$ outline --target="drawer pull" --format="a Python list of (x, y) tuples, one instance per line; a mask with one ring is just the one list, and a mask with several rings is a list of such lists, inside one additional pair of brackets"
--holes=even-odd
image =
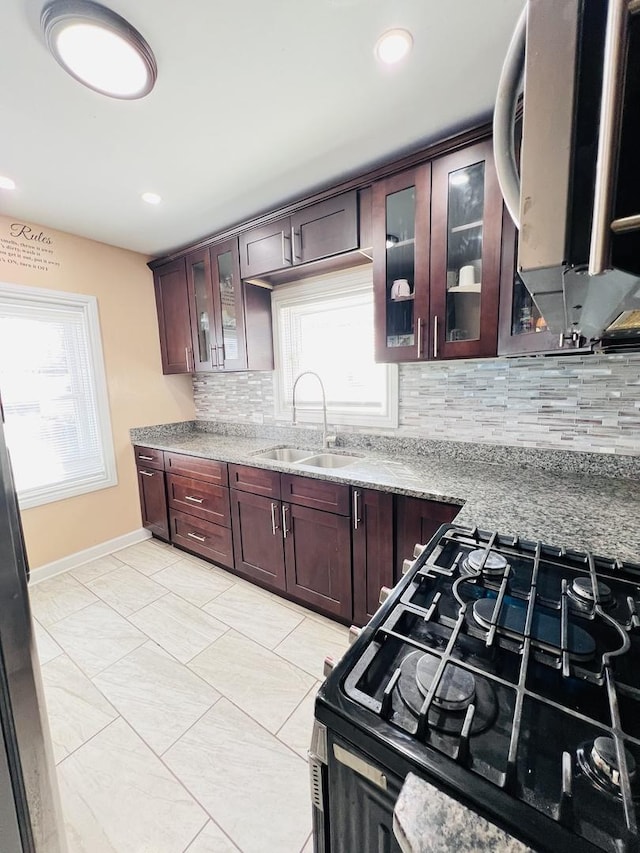
[(154, 475), (153, 473), (141, 470), (139, 470), (139, 474), (149, 477), (153, 477)]
[(183, 500), (194, 502), (192, 503), (202, 504), (204, 499), (195, 497), (193, 496), (185, 495)]
[(140, 460), (149, 461), (154, 461), (154, 457), (145, 455), (139, 454), (138, 457)]
[(187, 535), (189, 537), (203, 543), (206, 542), (206, 537), (203, 537), (191, 532), (188, 532)]

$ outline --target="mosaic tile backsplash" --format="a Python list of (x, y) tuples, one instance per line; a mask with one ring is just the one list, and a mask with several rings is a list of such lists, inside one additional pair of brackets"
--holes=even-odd
[[(399, 426), (397, 430), (373, 430), (369, 427), (340, 427), (341, 432), (357, 432), (525, 447), (532, 447), (625, 455), (640, 455), (640, 354), (585, 355), (457, 361), (399, 365)], [(197, 421), (275, 425), (272, 373), (267, 372), (194, 375), (194, 392)]]

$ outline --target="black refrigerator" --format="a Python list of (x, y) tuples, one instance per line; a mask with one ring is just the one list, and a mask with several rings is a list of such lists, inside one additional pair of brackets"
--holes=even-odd
[(0, 853), (66, 853), (66, 845), (51, 743), (28, 594), (28, 567), (17, 500), (4, 433), (4, 420), (0, 400), (0, 730), (2, 737), (0, 744)]

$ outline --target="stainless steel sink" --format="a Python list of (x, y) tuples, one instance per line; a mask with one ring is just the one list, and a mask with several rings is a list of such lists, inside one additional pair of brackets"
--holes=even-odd
[(313, 455), (314, 451), (300, 449), (289, 447), (282, 447), (255, 454), (256, 458), (268, 459), (278, 461), (292, 463), (298, 462)]
[(344, 467), (358, 461), (363, 457), (339, 454), (327, 453), (322, 453), (302, 460), (298, 460), (299, 464), (306, 466), (325, 469)]

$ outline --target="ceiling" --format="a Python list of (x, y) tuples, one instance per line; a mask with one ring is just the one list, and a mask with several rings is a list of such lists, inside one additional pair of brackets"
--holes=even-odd
[[(159, 76), (154, 90), (143, 100), (119, 101), (95, 93), (68, 76), (47, 52), (38, 24), (44, 0), (3, 0), (0, 33), (0, 112), (4, 132), (0, 135), (0, 173), (16, 180), (15, 191), (0, 190), (0, 213), (151, 255), (164, 254), (408, 151), (490, 114), (502, 61), (524, 0), (228, 0), (224, 3), (207, 0), (102, 0), (139, 30), (155, 52)], [(414, 36), (414, 52), (398, 66), (384, 69), (374, 59), (373, 48), (379, 34), (392, 27), (407, 27)], [(140, 200), (143, 191), (159, 192), (164, 201), (154, 208)]]

